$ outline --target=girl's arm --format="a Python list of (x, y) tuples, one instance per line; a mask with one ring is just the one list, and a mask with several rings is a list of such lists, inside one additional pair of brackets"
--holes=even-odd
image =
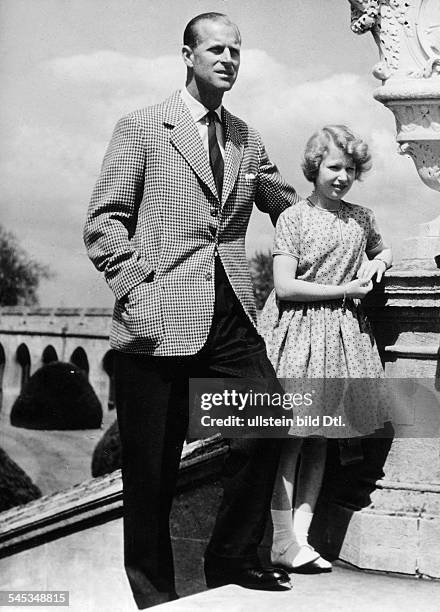
[(363, 298), (372, 288), (372, 284), (371, 280), (356, 279), (343, 285), (328, 285), (300, 280), (296, 278), (297, 265), (298, 261), (295, 257), (280, 254), (274, 255), (274, 285), (277, 296), (280, 300), (309, 302), (335, 299), (347, 297), (352, 298)]
[(377, 282), (380, 282), (386, 270), (392, 266), (392, 253), (391, 248), (387, 247), (383, 242), (379, 228), (373, 212), (370, 211), (371, 215), (370, 220), (370, 227), (367, 242), (366, 253), (369, 260), (364, 262), (360, 267), (357, 276), (360, 279), (370, 281), (376, 275)]
[(373, 250), (368, 252), (369, 261), (365, 261), (361, 266), (357, 274), (358, 279), (365, 281), (369, 281), (376, 275), (377, 282), (380, 282), (386, 270), (390, 268), (393, 260), (391, 248), (382, 245)]

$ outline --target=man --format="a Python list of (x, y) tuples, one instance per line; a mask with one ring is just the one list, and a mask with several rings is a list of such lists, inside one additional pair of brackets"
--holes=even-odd
[[(118, 122), (104, 160), (101, 174), (93, 193), (85, 229), (85, 240), (92, 263), (103, 272), (116, 298), (110, 341), (116, 352), (115, 366), (116, 398), (123, 458), (125, 567), (137, 603), (140, 608), (176, 597), (169, 527), (169, 516), (183, 443), (188, 423), (188, 379), (219, 376), (256, 377), (277, 383), (261, 338), (255, 330), (256, 312), (246, 258), (244, 241), (253, 202), (275, 220), (281, 212), (299, 199), (294, 189), (284, 182), (268, 158), (258, 133), (222, 107), (223, 94), (232, 88), (239, 70), (241, 38), (237, 27), (224, 15), (209, 12), (191, 19), (185, 30), (182, 56), (187, 68), (186, 88), (156, 106), (136, 111)], [(225, 474), (225, 493), (204, 561), (208, 587), (234, 582), (251, 588), (278, 590), (290, 588), (289, 576), (281, 570), (261, 568), (256, 551), (263, 534), (279, 453), (277, 440), (241, 440), (232, 448)]]

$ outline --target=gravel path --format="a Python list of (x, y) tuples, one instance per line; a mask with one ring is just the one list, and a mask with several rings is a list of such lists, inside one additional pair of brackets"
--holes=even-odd
[(114, 411), (105, 413), (103, 428), (91, 430), (63, 431), (43, 431), (12, 427), (9, 422), (9, 416), (0, 413), (0, 446), (28, 475), (41, 490), (43, 495), (68, 488), (91, 477), (91, 461), (93, 450), (106, 429), (116, 419), (116, 415)]

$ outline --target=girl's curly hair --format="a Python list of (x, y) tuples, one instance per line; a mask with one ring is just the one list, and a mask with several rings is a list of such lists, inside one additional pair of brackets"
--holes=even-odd
[(319, 170), (320, 165), (329, 150), (329, 145), (332, 144), (348, 155), (353, 159), (355, 166), (355, 179), (360, 180), (363, 174), (369, 170), (372, 165), (367, 143), (356, 137), (345, 125), (328, 125), (312, 135), (307, 142), (305, 149), (302, 163), (302, 167), (304, 175), (308, 181), (315, 183)]

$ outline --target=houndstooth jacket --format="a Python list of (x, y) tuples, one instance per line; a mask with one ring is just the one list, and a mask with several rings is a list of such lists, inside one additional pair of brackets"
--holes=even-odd
[(245, 252), (245, 237), (253, 202), (275, 222), (280, 213), (299, 199), (294, 189), (284, 181), (268, 157), (258, 133), (224, 109), (223, 118), (225, 137), (224, 179), (221, 202), (218, 196), (206, 153), (194, 122), (179, 93), (175, 93), (161, 104), (133, 112), (118, 122), (104, 159), (101, 172), (92, 196), (84, 232), (84, 237), (89, 256), (98, 270), (102, 271), (116, 298), (110, 338), (111, 347), (121, 351), (166, 356), (196, 354), (204, 345), (210, 328), (214, 306), (214, 257), (217, 250), (232, 286), (250, 320), (256, 324), (256, 311)]

